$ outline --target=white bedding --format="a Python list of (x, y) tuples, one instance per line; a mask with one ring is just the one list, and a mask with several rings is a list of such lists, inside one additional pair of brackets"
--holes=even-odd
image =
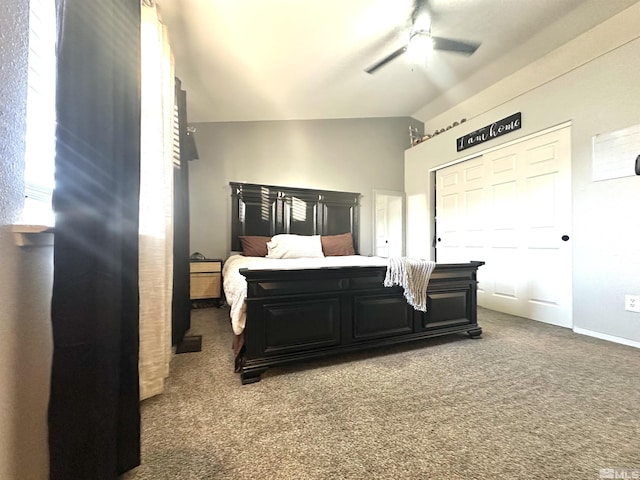
[(388, 259), (379, 257), (353, 256), (336, 256), (317, 258), (275, 259), (260, 257), (247, 257), (240, 255), (232, 255), (225, 261), (222, 273), (224, 281), (224, 290), (227, 302), (230, 306), (230, 312), (232, 327), (234, 334), (239, 335), (243, 332), (246, 319), (246, 310), (245, 301), (247, 293), (246, 278), (239, 273), (239, 269), (246, 268), (255, 270), (274, 269), (296, 269), (351, 266), (388, 266)]

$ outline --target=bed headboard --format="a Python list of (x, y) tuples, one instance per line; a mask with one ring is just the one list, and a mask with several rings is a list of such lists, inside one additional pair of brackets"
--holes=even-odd
[(241, 251), (239, 236), (249, 235), (270, 236), (284, 233), (306, 235), (331, 235), (351, 232), (353, 237), (354, 249), (359, 253), (359, 201), (362, 194), (356, 193), (318, 190), (231, 182), (232, 211), (231, 246), (232, 251)]

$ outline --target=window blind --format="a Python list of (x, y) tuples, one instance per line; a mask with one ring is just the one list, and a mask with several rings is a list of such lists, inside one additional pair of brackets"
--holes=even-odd
[(51, 198), (54, 185), (55, 143), (55, 126), (56, 122), (55, 103), (56, 81), (56, 27), (55, 2), (48, 0), (30, 0), (29, 35), (28, 82), (27, 103), (25, 165), (25, 204), (22, 217), (23, 223), (53, 225), (53, 214), (51, 204)]
[(179, 167), (181, 162), (180, 155), (180, 125), (179, 110), (177, 100), (174, 104), (173, 117), (173, 145), (172, 149), (173, 155), (173, 162), (174, 166)]

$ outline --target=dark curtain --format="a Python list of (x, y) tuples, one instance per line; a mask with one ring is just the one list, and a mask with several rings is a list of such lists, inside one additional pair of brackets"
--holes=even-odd
[(54, 345), (49, 412), (50, 479), (112, 479), (140, 463), (140, 423), (138, 369), (138, 217), (140, 138), (140, 7), (139, 0), (57, 0), (58, 18), (56, 186), (54, 192), (55, 231), (52, 324)]
[[(176, 78), (176, 85), (175, 89), (179, 129), (179, 164), (174, 163), (174, 241), (173, 246), (174, 252), (172, 315), (172, 345), (179, 345), (183, 340), (186, 332), (190, 329), (191, 323), (189, 254), (190, 240), (188, 162), (193, 159), (193, 150), (195, 150), (195, 143), (192, 138), (188, 138), (186, 108), (186, 93), (181, 87), (181, 81)], [(186, 149), (187, 145), (193, 145), (192, 150)]]

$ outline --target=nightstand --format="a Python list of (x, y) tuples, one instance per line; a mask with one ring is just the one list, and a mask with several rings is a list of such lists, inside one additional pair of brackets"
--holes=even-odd
[(222, 259), (207, 259), (203, 260), (190, 260), (190, 300), (213, 299), (221, 300), (221, 279)]

